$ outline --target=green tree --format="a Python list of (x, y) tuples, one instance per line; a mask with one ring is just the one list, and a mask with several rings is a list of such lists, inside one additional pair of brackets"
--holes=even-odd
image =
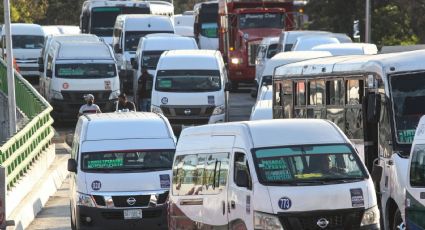
[(38, 23), (48, 25), (79, 25), (81, 11), (84, 0), (48, 0), (48, 4), (46, 17), (42, 18), (42, 19), (37, 21)]

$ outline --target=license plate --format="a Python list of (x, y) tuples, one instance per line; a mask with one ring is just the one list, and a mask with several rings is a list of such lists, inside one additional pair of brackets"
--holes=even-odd
[(129, 210), (124, 210), (124, 219), (142, 219), (142, 209), (131, 209)]

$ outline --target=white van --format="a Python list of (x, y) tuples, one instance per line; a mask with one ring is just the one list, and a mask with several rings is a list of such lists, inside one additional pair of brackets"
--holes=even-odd
[(407, 175), (406, 198), (406, 204), (404, 216), (404, 222), (409, 230), (421, 229), (425, 229), (425, 158), (425, 115), (420, 120), (416, 130), (415, 136), (412, 145), (409, 162), (409, 166)]
[(152, 91), (151, 108), (151, 112), (163, 113), (169, 120), (176, 132), (188, 126), (223, 122), (227, 121), (228, 113), (228, 94), (227, 87), (229, 87), (226, 69), (220, 52), (209, 50), (173, 50), (164, 52), (161, 56), (157, 68)]
[(380, 229), (379, 214), (374, 186), (370, 176), (352, 144), (333, 122), (322, 120), (292, 120), (286, 119), (242, 122), (211, 125), (190, 128), (183, 130), (177, 145), (173, 166), (169, 213), (170, 229), (182, 229), (189, 225), (201, 226), (201, 229), (278, 229), (282, 230), (317, 229)]
[(365, 43), (342, 43), (338, 44), (323, 44), (321, 45), (315, 46), (310, 50), (315, 51), (326, 51), (330, 52), (333, 56), (348, 55), (370, 55), (377, 54), (378, 52), (377, 46), (375, 44)]
[(338, 39), (340, 43), (352, 43), (352, 41), (350, 37), (345, 34), (337, 33), (333, 33), (326, 31), (319, 31), (299, 30), (296, 30), (292, 31), (285, 31), (280, 34), (279, 39), (278, 51), (280, 52), (284, 52), (291, 51), (298, 38), (302, 36), (317, 35), (323, 35), (328, 36), (330, 35)]
[(313, 47), (324, 44), (340, 44), (340, 43), (338, 39), (334, 37), (323, 35), (311, 35), (307, 36), (303, 36), (298, 38), (292, 49), (292, 51), (308, 51), (312, 50)]
[(51, 44), (47, 55), (45, 72), (40, 79), (40, 92), (49, 102), (53, 108), (52, 116), (57, 119), (65, 119), (76, 120), (80, 106), (85, 103), (84, 99), (84, 95), (91, 94), (95, 96), (95, 102), (100, 108), (102, 112), (114, 111), (114, 105), (120, 93), (119, 80), (116, 63), (111, 48), (104, 42), (90, 42), (56, 41)]
[[(11, 27), (13, 50), (13, 55), (20, 70), (20, 74), (25, 77), (37, 79), (39, 78), (38, 58), (41, 57), (41, 51), (43, 47), (44, 43), (45, 35), (43, 30), (40, 25), (34, 24), (12, 23)], [(5, 31), (3, 27), (1, 36), (2, 40), (2, 55), (6, 54), (6, 50)]]
[(117, 16), (113, 34), (112, 45), (116, 59), (118, 63), (119, 74), (121, 82), (121, 89), (127, 91), (132, 88), (133, 75), (133, 71), (131, 62), (131, 58), (134, 58), (136, 53), (140, 38), (148, 34), (157, 33), (170, 33), (174, 34), (175, 32), (174, 26), (172, 21), (169, 16), (147, 15), (124, 15), (126, 14)]
[[(140, 41), (136, 53), (135, 60), (133, 61), (134, 75), (133, 83), (133, 92), (136, 93), (138, 79), (142, 76), (142, 66), (147, 68), (149, 74), (153, 77), (155, 74), (156, 69), (159, 59), (163, 52), (170, 50), (178, 50), (187, 49), (185, 50), (193, 49), (197, 50), (198, 46), (194, 38), (183, 37), (179, 35), (173, 34), (150, 34), (140, 39)], [(135, 94), (135, 100), (137, 97)]]
[(309, 59), (332, 56), (331, 52), (325, 51), (291, 51), (287, 52), (283, 52), (279, 53), (274, 56), (269, 60), (267, 62), (261, 74), (255, 80), (255, 84), (256, 82), (255, 88), (251, 92), (251, 97), (257, 97), (259, 89), (265, 85), (272, 85), (272, 76), (276, 67), (280, 66)]
[(272, 102), (273, 96), (273, 89), (272, 85), (265, 85), (264, 87), (263, 85), (259, 91), (259, 94), (256, 102), (252, 108), (250, 118), (251, 122), (253, 120), (258, 120), (273, 119), (272, 109), (273, 101)]
[(265, 67), (268, 60), (269, 60), (278, 53), (277, 49), (278, 43), (278, 37), (266, 37), (265, 39), (264, 37), (257, 49), (257, 51), (255, 63), (255, 73), (256, 79), (260, 78), (261, 75), (264, 70)]
[(110, 113), (82, 115), (77, 123), (72, 146), (71, 157), (68, 162), (68, 169), (71, 173), (70, 182), (70, 193), (71, 223), (72, 229), (80, 230), (85, 229), (167, 229), (167, 207), (166, 203), (171, 183), (171, 170), (176, 143), (176, 139), (166, 118), (159, 114), (133, 112), (135, 113)]

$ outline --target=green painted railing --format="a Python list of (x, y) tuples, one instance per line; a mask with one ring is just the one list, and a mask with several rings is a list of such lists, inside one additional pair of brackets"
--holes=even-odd
[[(15, 91), (17, 107), (27, 116), (29, 120), (27, 124), (12, 137), (5, 142), (0, 148), (0, 164), (7, 169), (7, 176), (6, 181), (8, 190), (23, 176), (46, 148), (48, 148), (54, 135), (52, 126), (53, 120), (50, 115), (52, 108), (49, 104), (20, 74), (15, 72)], [(4, 61), (0, 59), (0, 91), (7, 95), (7, 82), (6, 65)]]

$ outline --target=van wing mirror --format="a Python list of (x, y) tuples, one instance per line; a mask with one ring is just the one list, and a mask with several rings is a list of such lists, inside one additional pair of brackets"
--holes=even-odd
[(379, 183), (381, 180), (382, 175), (383, 171), (383, 167), (378, 164), (379, 160), (380, 159), (375, 159), (375, 161), (373, 163), (372, 170), (371, 174), (372, 180), (374, 183), (376, 189), (378, 189), (375, 191), (379, 191)]
[(130, 58), (131, 64), (133, 68), (133, 69), (137, 70), (138, 68), (138, 64), (135, 58), (131, 58), (131, 60)]
[(72, 172), (77, 173), (77, 163), (75, 159), (68, 159), (68, 163), (67, 167), (69, 172)]
[(231, 82), (226, 82), (225, 85), (225, 89), (223, 90), (227, 91), (230, 91), (232, 87), (232, 86)]
[(236, 184), (238, 187), (242, 187), (249, 188), (249, 176), (247, 171), (245, 170), (237, 170), (236, 173)]
[(38, 57), (39, 72), (44, 72), (44, 62), (42, 57), (40, 57), (39, 59)]
[(51, 78), (52, 78), (53, 72), (52, 74), (52, 70), (48, 69), (46, 71), (46, 77)]
[(381, 110), (380, 97), (380, 95), (376, 93), (371, 93), (367, 95), (367, 121), (370, 123), (377, 123), (379, 119)]

